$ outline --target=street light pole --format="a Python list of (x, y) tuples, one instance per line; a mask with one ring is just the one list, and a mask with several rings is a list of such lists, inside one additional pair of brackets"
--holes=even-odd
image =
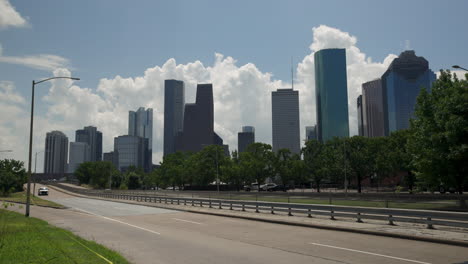
[(218, 146), (216, 146), (216, 168), (217, 184), (217, 189), (218, 195), (219, 197), (219, 193), (220, 191), (219, 186), (220, 182), (219, 181), (219, 169), (218, 154)]
[[(40, 152), (36, 152), (35, 155), (35, 166), (34, 170), (35, 176), (38, 176), (36, 175), (37, 163), (37, 156), (39, 153), (46, 152), (44, 151), (40, 151)], [(35, 193), (36, 180), (36, 177), (34, 179), (33, 193), (33, 197)]]
[(31, 107), (30, 128), (29, 148), (28, 163), (28, 169), (27, 190), (26, 209), (25, 216), (29, 218), (30, 212), (30, 203), (31, 183), (31, 173), (32, 149), (33, 137), (32, 139), (33, 133), (33, 127), (34, 105), (34, 101), (35, 85), (40, 83), (54, 79), (63, 79), (80, 80), (79, 78), (67, 77), (52, 77), (36, 82), (33, 79), (32, 84), (32, 88)]
[(468, 69), (462, 67), (458, 65), (453, 65), (452, 68), (466, 70), (464, 71), (468, 71)]

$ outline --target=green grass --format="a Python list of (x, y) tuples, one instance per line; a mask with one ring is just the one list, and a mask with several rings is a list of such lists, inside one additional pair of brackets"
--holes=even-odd
[(4, 264), (31, 263), (36, 263), (65, 264), (70, 263), (103, 264), (110, 263), (97, 255), (99, 254), (108, 260), (113, 263), (127, 263), (129, 262), (117, 253), (102, 246), (94, 242), (82, 239), (74, 235), (70, 232), (50, 225), (46, 222), (35, 218), (27, 218), (18, 213), (0, 209), (0, 263)]
[[(19, 192), (13, 193), (6, 197), (0, 197), (0, 201), (4, 201), (20, 203), (26, 203), (26, 193), (24, 190), (23, 192)], [(42, 199), (37, 196), (35, 196), (31, 195), (31, 204), (33, 205), (44, 206), (48, 206), (58, 208), (65, 208), (64, 206), (54, 202)]]
[[(438, 203), (410, 202), (388, 202), (388, 208), (409, 209), (436, 210), (452, 209), (457, 207), (457, 201), (446, 201), (446, 204)], [(375, 207), (382, 208), (386, 207), (385, 201), (376, 201), (354, 200), (344, 200), (332, 199), (332, 205), (348, 206), (371, 207)], [(290, 198), (289, 201), (290, 203), (313, 204), (325, 204), (327, 205), (331, 203), (327, 198), (323, 199), (295, 198)], [(259, 196), (257, 201), (288, 203), (288, 197), (267, 197)], [(255, 195), (249, 196), (234, 196), (222, 196), (219, 198), (225, 199), (242, 200), (246, 200), (255, 201), (256, 199)], [(212, 198), (216, 199), (218, 196)]]

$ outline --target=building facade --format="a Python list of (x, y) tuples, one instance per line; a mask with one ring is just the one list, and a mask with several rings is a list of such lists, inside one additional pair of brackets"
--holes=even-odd
[(437, 76), (429, 68), (429, 63), (425, 58), (416, 56), (414, 51), (410, 50), (401, 53), (399, 57), (394, 59), (387, 70), (382, 76), (383, 97), (384, 109), (384, 123), (385, 135), (389, 135), (391, 132), (409, 128), (409, 121), (414, 115), (414, 110), (417, 96), (418, 96), (422, 88), (430, 90), (432, 85)]
[(53, 131), (46, 134), (45, 146), (44, 173), (58, 174), (62, 174), (67, 172), (68, 153), (68, 139), (66, 135), (62, 132), (58, 131)]
[(315, 52), (314, 56), (315, 64), (315, 82), (317, 126), (317, 136), (319, 140), (324, 142), (335, 137), (349, 137), (348, 104), (347, 83), (346, 60), (346, 53), (345, 49), (325, 49)]
[(144, 167), (145, 171), (150, 171), (152, 164), (152, 155), (153, 121), (153, 109), (149, 107), (146, 111), (144, 107), (140, 107), (137, 111), (129, 111), (128, 136), (135, 136), (147, 139), (148, 143), (146, 144), (147, 148), (145, 150), (145, 162), (146, 166)]
[(75, 142), (79, 142), (86, 143), (89, 145), (90, 149), (90, 161), (101, 161), (102, 159), (102, 132), (98, 131), (96, 127), (92, 126), (86, 126), (88, 127), (84, 127), (84, 129), (76, 130), (75, 135)]
[(164, 140), (163, 155), (174, 153), (176, 149), (176, 141), (178, 132), (182, 131), (183, 129), (185, 97), (185, 89), (183, 81), (173, 80), (165, 80), (164, 107)]
[(362, 112), (363, 132), (363, 136), (370, 137), (380, 137), (385, 136), (384, 125), (384, 114), (383, 99), (382, 84), (381, 79), (377, 79), (372, 81), (362, 84)]
[(364, 136), (364, 126), (363, 117), (364, 119), (363, 113), (362, 96), (363, 95), (359, 95), (357, 99), (357, 105), (358, 123), (358, 135), (360, 136)]
[(317, 126), (306, 126), (306, 131), (305, 133), (306, 137), (306, 141), (313, 140), (317, 140), (316, 127)]
[(255, 128), (252, 126), (246, 126), (242, 127), (242, 132), (239, 132), (238, 135), (238, 153), (245, 152), (250, 144), (253, 144), (255, 141)]
[(138, 168), (143, 168), (146, 172), (151, 168), (146, 156), (149, 142), (147, 138), (137, 136), (125, 135), (123, 136), (119, 136), (114, 138), (114, 149), (113, 153), (112, 158), (116, 163), (116, 167), (121, 171), (127, 170), (129, 166), (134, 166)]
[(74, 173), (81, 163), (91, 161), (91, 150), (90, 146), (86, 143), (82, 142), (70, 142), (69, 149), (69, 156), (68, 173)]
[(288, 149), (293, 153), (300, 154), (300, 134), (299, 111), (299, 92), (292, 89), (280, 89), (272, 92), (272, 127), (273, 151), (275, 152), (283, 148)]

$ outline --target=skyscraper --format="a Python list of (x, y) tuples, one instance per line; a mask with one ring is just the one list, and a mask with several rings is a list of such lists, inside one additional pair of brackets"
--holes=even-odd
[(197, 152), (209, 145), (223, 145), (223, 141), (214, 131), (214, 116), (213, 93), (213, 89), (212, 84), (197, 84), (196, 103), (185, 104), (183, 130), (178, 132), (176, 143), (176, 151), (188, 151)]
[(347, 84), (346, 61), (346, 53), (345, 49), (324, 49), (314, 53), (315, 67), (315, 81), (317, 128), (317, 132), (318, 140), (322, 141), (326, 141), (335, 137), (349, 137), (348, 106)]
[(273, 149), (274, 153), (283, 148), (289, 149), (293, 153), (300, 153), (300, 140), (299, 107), (299, 92), (292, 89), (280, 89), (272, 92), (272, 129)]
[(360, 136), (364, 136), (364, 132), (363, 111), (362, 99), (362, 95), (359, 95), (357, 99), (357, 104), (358, 122), (358, 135)]
[(177, 133), (183, 129), (183, 122), (185, 99), (185, 89), (183, 81), (173, 80), (165, 80), (164, 108), (164, 148), (163, 155), (174, 153), (176, 148), (175, 147), (176, 143)]
[(74, 173), (81, 163), (89, 161), (91, 161), (91, 153), (90, 148), (88, 144), (83, 142), (70, 142), (69, 155), (68, 173)]
[(62, 132), (58, 131), (54, 131), (46, 133), (45, 148), (44, 173), (67, 173), (68, 151), (68, 139), (66, 135)]
[(313, 140), (317, 140), (316, 129), (316, 125), (312, 126), (306, 126), (306, 134), (305, 132), (306, 137), (306, 141)]
[(238, 135), (238, 153), (245, 152), (250, 144), (253, 144), (255, 141), (255, 128), (252, 126), (246, 126), (242, 127), (242, 132), (239, 132)]
[(84, 127), (84, 129), (76, 130), (75, 135), (75, 142), (79, 142), (86, 143), (89, 145), (90, 149), (90, 160), (88, 161), (101, 161), (102, 159), (102, 132), (98, 131), (96, 127), (92, 126), (86, 126), (88, 127)]
[(142, 106), (136, 111), (129, 111), (129, 115), (128, 136), (136, 136), (148, 139), (147, 147), (145, 151), (145, 157), (146, 161), (143, 163), (148, 165), (144, 167), (145, 171), (149, 171), (152, 166), (152, 148), (153, 126), (153, 109), (149, 107), (146, 111)]
[(148, 164), (147, 154), (149, 139), (137, 136), (125, 135), (123, 136), (119, 136), (114, 138), (114, 150), (112, 158), (116, 163), (118, 170), (125, 171), (129, 166), (134, 166), (138, 168), (142, 168), (146, 171), (150, 170), (152, 164)]
[(380, 137), (385, 136), (384, 127), (384, 114), (383, 101), (382, 84), (381, 79), (378, 79), (368, 82), (362, 84), (362, 112), (363, 132), (363, 136), (370, 137)]
[(437, 76), (430, 70), (428, 61), (423, 57), (417, 57), (412, 49), (401, 53), (399, 57), (393, 60), (386, 72), (382, 76), (383, 97), (385, 121), (385, 135), (389, 135), (393, 131), (409, 128), (409, 121), (413, 116), (417, 96), (422, 88), (430, 90), (432, 85)]

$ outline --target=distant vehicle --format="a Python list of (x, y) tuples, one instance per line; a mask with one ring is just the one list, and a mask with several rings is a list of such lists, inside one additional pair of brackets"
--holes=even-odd
[(277, 186), (275, 183), (270, 183), (262, 185), (260, 187), (261, 192), (262, 191), (272, 191), (271, 189)]
[(253, 191), (255, 191), (259, 189), (259, 185), (258, 183), (254, 183), (250, 185), (245, 185), (244, 188), (244, 190), (248, 192)]
[(44, 195), (48, 195), (48, 188), (46, 187), (40, 187), (38, 190), (38, 194), (39, 196)]
[(177, 186), (174, 187), (170, 186), (172, 187), (167, 187), (166, 190), (175, 190), (173, 191), (178, 190), (179, 190), (179, 187)]
[(267, 191), (272, 191), (270, 192), (276, 191), (280, 191), (287, 192), (289, 189), (289, 187), (284, 185), (277, 185), (273, 187), (268, 189)]

